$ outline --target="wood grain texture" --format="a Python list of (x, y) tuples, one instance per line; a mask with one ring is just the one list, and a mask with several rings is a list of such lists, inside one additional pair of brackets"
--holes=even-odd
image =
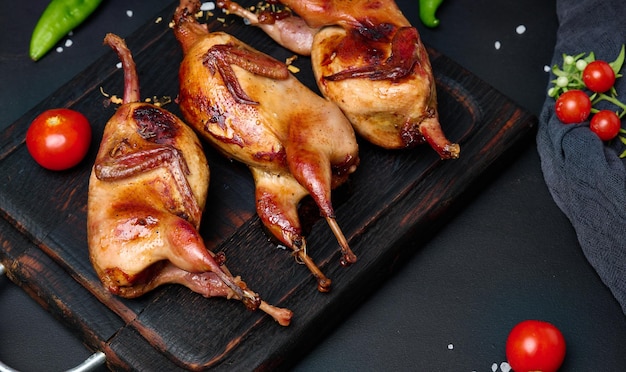
[[(307, 346), (318, 341), (364, 299), (451, 216), (465, 194), (520, 140), (532, 135), (537, 119), (439, 52), (429, 49), (437, 83), (441, 124), (450, 139), (461, 143), (461, 158), (442, 162), (428, 146), (404, 151), (386, 151), (360, 141), (361, 164), (348, 183), (334, 192), (337, 219), (359, 260), (350, 267), (340, 267), (338, 244), (324, 221), (313, 221), (308, 238), (309, 253), (334, 284), (330, 293), (320, 294), (309, 272), (266, 236), (254, 210), (254, 184), (247, 168), (227, 160), (205, 145), (211, 171), (211, 184), (201, 232), (211, 250), (225, 252), (228, 267), (269, 303), (292, 309), (296, 315), (288, 328), (281, 327), (260, 312), (249, 312), (238, 302), (221, 299), (206, 299), (180, 286), (164, 286), (141, 298), (132, 300), (116, 298), (103, 289), (89, 262), (86, 241), (87, 182), (104, 126), (114, 111), (101, 92), (122, 95), (123, 73), (115, 67), (118, 58), (110, 52), (0, 134), (0, 203), (2, 247), (0, 258), (9, 269), (11, 278), (80, 335), (91, 349), (105, 351), (111, 369), (154, 370), (158, 369), (271, 370), (286, 368), (306, 352)], [(24, 146), (25, 128), (40, 111), (61, 105), (83, 112), (93, 124), (94, 138), (89, 155), (80, 166), (65, 172), (49, 172), (35, 165)], [(148, 23), (126, 41), (136, 59), (143, 97), (177, 96), (177, 65), (181, 59), (180, 49), (166, 23)], [(209, 25), (231, 33), (280, 60), (290, 55), (256, 29), (229, 22)], [(308, 60), (300, 57), (296, 63), (301, 70), (297, 77), (316, 91)], [(180, 116), (174, 102), (165, 107)]]

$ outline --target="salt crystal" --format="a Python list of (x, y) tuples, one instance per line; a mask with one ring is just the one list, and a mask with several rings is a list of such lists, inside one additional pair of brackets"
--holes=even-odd
[(500, 370), (501, 368), (502, 372), (510, 372), (511, 370), (511, 366), (506, 362), (502, 362), (500, 365)]
[(449, 350), (452, 350), (454, 348), (453, 344), (448, 344), (448, 346), (447, 346)]
[(516, 32), (521, 35), (522, 34), (526, 31), (526, 27), (524, 25), (520, 25), (516, 27)]
[(200, 10), (203, 11), (210, 11), (215, 10), (215, 3), (213, 2), (206, 2), (202, 3)]
[(61, 47), (57, 47), (56, 50), (57, 53), (61, 53), (63, 50), (63, 48)]
[(133, 12), (132, 10), (128, 10), (127, 9), (126, 14), (128, 17), (132, 17), (133, 16)]
[(498, 41), (497, 40), (494, 44), (495, 49), (498, 50), (501, 48), (501, 43)]
[(544, 65), (544, 72), (550, 72), (551, 70), (550, 66), (546, 65)]
[(118, 62), (116, 65), (116, 67), (119, 68), (117, 69), (122, 68), (122, 62)]
[(496, 372), (498, 368), (498, 364), (497, 363), (493, 363), (491, 369), (494, 372)]
[(67, 39), (65, 42), (65, 47), (69, 47), (72, 46), (73, 42), (71, 39)]

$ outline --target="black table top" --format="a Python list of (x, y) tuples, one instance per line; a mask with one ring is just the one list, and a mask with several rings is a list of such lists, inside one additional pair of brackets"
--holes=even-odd
[[(626, 366), (626, 320), (618, 304), (584, 257), (571, 224), (554, 203), (544, 182), (534, 141), (529, 139), (499, 171), (489, 173), (483, 190), (467, 200), (463, 208), (426, 245), (417, 247), (414, 256), (322, 343), (310, 346), (310, 353), (296, 366), (295, 370), (417, 370), (440, 371), (497, 371), (505, 360), (504, 345), (509, 330), (522, 319), (540, 319), (552, 322), (562, 330), (569, 347), (562, 371), (619, 371)], [(542, 0), (517, 1), (507, 0), (461, 0), (444, 2), (438, 13), (441, 23), (437, 29), (427, 29), (417, 21), (418, 1), (398, 1), (405, 14), (419, 29), (424, 42), (450, 57), (532, 113), (538, 115), (545, 98), (549, 74), (544, 70), (551, 60), (557, 26), (554, 2)], [(0, 40), (0, 131), (5, 128), (107, 51), (100, 42), (107, 31), (127, 37), (172, 1), (166, 0), (145, 2), (137, 0), (104, 2), (95, 15), (70, 37), (74, 43), (59, 53), (54, 51), (35, 64), (27, 58), (31, 31), (47, 1), (37, 0), (26, 2), (0, 2), (0, 20), (3, 30)], [(0, 361), (22, 371), (55, 371), (70, 368), (90, 355), (79, 339), (6, 278), (0, 279)]]

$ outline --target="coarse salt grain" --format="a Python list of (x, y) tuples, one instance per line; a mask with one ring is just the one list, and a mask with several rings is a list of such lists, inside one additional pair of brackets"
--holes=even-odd
[(494, 44), (495, 49), (498, 50), (501, 48), (501, 43), (498, 41), (497, 40)]
[(447, 347), (450, 351), (451, 350), (454, 348), (454, 345), (450, 343), (450, 345), (449, 343)]
[(64, 47), (68, 47), (72, 46), (73, 42), (71, 39), (67, 39), (64, 44), (66, 46)]
[(57, 53), (59, 53), (63, 52), (63, 48), (61, 47), (57, 47), (56, 50)]
[(546, 65), (544, 65), (544, 72), (550, 72), (551, 70), (550, 66)]
[(520, 25), (516, 27), (516, 33), (521, 35), (522, 34), (526, 31), (526, 26), (524, 25)]
[(494, 372), (496, 372), (498, 368), (498, 364), (497, 363), (493, 363), (491, 369)]
[(116, 68), (122, 68), (122, 62), (118, 62), (116, 65)]
[(215, 10), (215, 3), (213, 2), (203, 2), (200, 8), (201, 11), (210, 11)]
[(133, 12), (132, 10), (128, 10), (127, 9), (126, 14), (128, 17), (132, 17), (133, 16)]
[(507, 362), (503, 362), (500, 364), (500, 368), (502, 372), (509, 372), (511, 371), (511, 367)]

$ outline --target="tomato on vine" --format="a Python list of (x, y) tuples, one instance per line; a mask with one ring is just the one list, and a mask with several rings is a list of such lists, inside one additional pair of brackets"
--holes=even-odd
[(26, 135), (26, 145), (29, 152), (35, 161), (44, 168), (51, 170), (66, 170), (76, 165), (85, 157), (90, 145), (92, 132), (88, 119), (82, 114), (73, 110), (60, 108), (45, 111), (35, 118), (28, 129)]
[[(626, 58), (626, 45), (622, 45), (619, 55), (613, 62), (607, 62), (603, 60), (596, 60), (593, 52), (574, 55), (563, 55), (563, 66), (554, 65), (551, 70), (556, 77), (548, 91), (548, 95), (556, 100), (555, 111), (559, 120), (566, 124), (577, 123), (585, 121), (592, 115), (589, 125), (591, 130), (599, 136), (604, 142), (618, 137), (622, 144), (626, 145), (626, 130), (620, 128), (622, 119), (626, 114), (626, 103), (620, 101), (615, 86), (616, 80), (623, 76), (620, 72)], [(608, 106), (601, 106), (600, 102), (617, 107), (615, 111), (607, 110)], [(620, 158), (626, 158), (626, 150), (620, 154)], [(587, 98), (583, 97), (583, 93)]]
[(583, 81), (586, 87), (590, 90), (597, 93), (602, 93), (606, 92), (612, 88), (615, 82), (616, 78), (615, 72), (608, 62), (600, 60), (596, 60), (587, 64), (583, 71), (582, 76)]
[(506, 354), (507, 360), (513, 371), (518, 372), (538, 371), (547, 372), (556, 372), (561, 366), (564, 360), (566, 351), (566, 343), (563, 335), (557, 327), (550, 323), (537, 320), (525, 320), (513, 327), (508, 336), (506, 342)]
[(608, 110), (602, 110), (594, 114), (590, 122), (590, 128), (601, 140), (606, 141), (612, 140), (614, 138), (619, 134), (621, 126), (621, 120), (615, 112)]
[(574, 89), (576, 90), (570, 90), (563, 93), (557, 99), (555, 107), (556, 114), (560, 121), (566, 124), (579, 123), (585, 121), (590, 115), (592, 104), (587, 94), (581, 90)]

